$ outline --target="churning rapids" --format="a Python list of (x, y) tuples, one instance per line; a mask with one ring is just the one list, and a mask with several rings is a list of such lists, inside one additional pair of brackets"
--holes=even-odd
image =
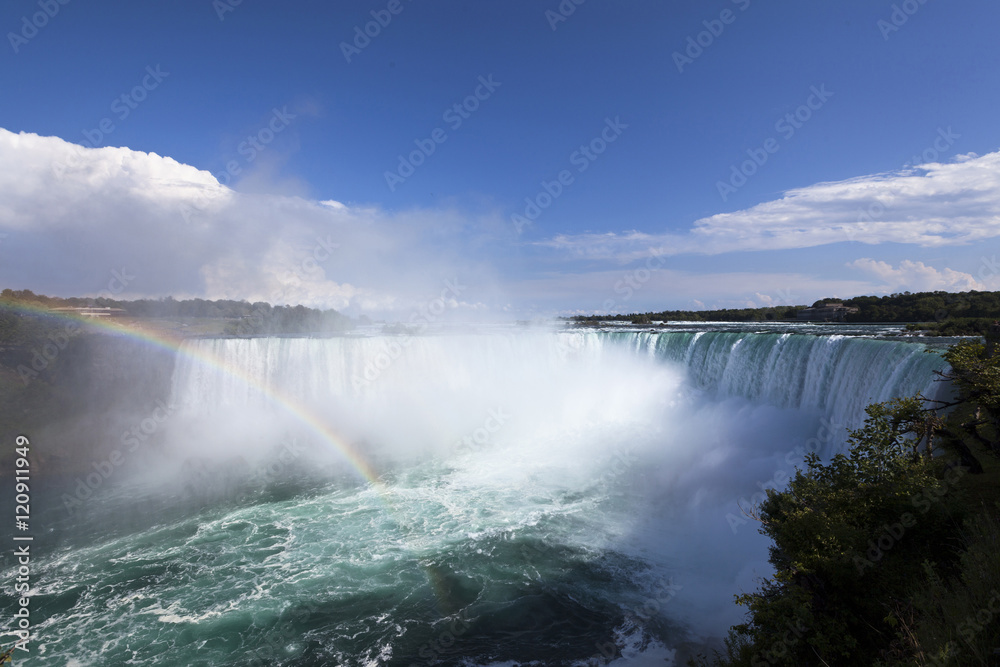
[(782, 486), (809, 450), (827, 457), (844, 447), (847, 429), (860, 426), (868, 402), (939, 390), (933, 373), (946, 364), (915, 341), (839, 335), (844, 329), (812, 327), (808, 336), (792, 327), (772, 333), (746, 330), (527, 332), (401, 337), (207, 339), (187, 341), (175, 358), (169, 413), (123, 472), (68, 517), (62, 506), (49, 510), (49, 525), (74, 536), (35, 560), (34, 644), (23, 665), (180, 665), (669, 664), (743, 619), (732, 598), (769, 574), (767, 542), (739, 509), (761, 499), (762, 489)]

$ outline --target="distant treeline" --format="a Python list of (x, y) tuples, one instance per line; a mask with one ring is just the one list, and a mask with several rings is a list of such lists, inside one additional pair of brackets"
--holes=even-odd
[(105, 298), (84, 298), (80, 297), (62, 298), (35, 294), (29, 290), (4, 289), (0, 294), (0, 341), (12, 342), (12, 338), (21, 338), (17, 331), (33, 327), (14, 318), (10, 306), (25, 305), (48, 308), (73, 307), (106, 307), (123, 309), (131, 318), (210, 318), (230, 320), (225, 327), (225, 333), (233, 335), (293, 334), (335, 332), (352, 328), (354, 324), (349, 317), (332, 309), (322, 310), (298, 306), (273, 306), (264, 302), (249, 303), (245, 301), (192, 299), (178, 300), (171, 297), (128, 301)]
[[(826, 302), (842, 302), (844, 306), (857, 308), (858, 312), (846, 315), (847, 322), (904, 323), (942, 323), (960, 318), (964, 320), (963, 324), (978, 327), (984, 326), (982, 320), (1000, 319), (1000, 292), (973, 291), (958, 293), (935, 291), (915, 293), (905, 292), (882, 296), (861, 296), (848, 299), (823, 299), (812, 305), (821, 306)], [(580, 322), (613, 321), (630, 321), (639, 325), (655, 321), (681, 320), (696, 321), (746, 321), (795, 320), (798, 312), (808, 306), (792, 306), (696, 311), (670, 311), (608, 315), (578, 316), (569, 319)]]
[(992, 320), (1000, 318), (1000, 292), (973, 291), (957, 293), (936, 291), (928, 292), (894, 294), (882, 297), (862, 296), (843, 301), (845, 306), (853, 306), (859, 308), (859, 312), (847, 316), (847, 321), (862, 322), (942, 322), (956, 318), (985, 318)]
[(575, 316), (569, 319), (580, 322), (623, 321), (639, 324), (647, 324), (653, 321), (703, 321), (707, 322), (740, 321), (795, 320), (797, 312), (807, 306), (784, 306), (780, 307), (731, 309), (697, 311), (670, 311), (608, 315)]

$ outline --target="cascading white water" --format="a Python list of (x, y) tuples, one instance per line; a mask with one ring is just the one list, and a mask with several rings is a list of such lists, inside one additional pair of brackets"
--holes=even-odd
[(577, 429), (635, 421), (636, 416), (675, 399), (683, 374), (667, 364), (650, 365), (613, 342), (599, 337), (531, 333), (525, 334), (422, 337), (209, 339), (186, 342), (190, 353), (178, 357), (173, 382), (173, 400), (190, 416), (212, 421), (228, 410), (241, 421), (282, 413), (281, 405), (306, 412), (367, 449), (389, 448), (395, 452), (446, 448), (483, 425), (492, 410), (504, 413), (504, 439), (549, 437)]
[(943, 370), (947, 365), (940, 356), (919, 343), (834, 335), (800, 335), (788, 333), (707, 332), (685, 333), (615, 332), (594, 334), (630, 347), (653, 358), (684, 364), (694, 385), (721, 397), (733, 396), (782, 407), (819, 409), (835, 423), (856, 427), (864, 420), (864, 408), (871, 403), (918, 394), (934, 399), (942, 386), (934, 372)]
[[(657, 405), (676, 403), (688, 388), (715, 402), (735, 398), (825, 418), (836, 426), (830, 446), (843, 445), (849, 429), (861, 426), (867, 404), (919, 393), (933, 399), (940, 386), (933, 372), (946, 366), (940, 355), (927, 353), (923, 344), (856, 337), (711, 331), (674, 333), (598, 332), (546, 332), (416, 337), (392, 336), (316, 339), (300, 338), (209, 339), (189, 341), (176, 363), (172, 398), (190, 416), (203, 418), (199, 433), (224, 423), (233, 452), (253, 451), (253, 442), (278, 438), (277, 431), (293, 431), (301, 409), (374, 455), (402, 456), (442, 450), (481, 427), (493, 409), (509, 416), (501, 437), (537, 440), (588, 428), (642, 422)], [(275, 421), (283, 404), (291, 420)]]
[(650, 360), (684, 365), (694, 386), (722, 397), (740, 397), (781, 407), (818, 408), (843, 424), (856, 424), (869, 403), (919, 393), (933, 399), (939, 388), (934, 372), (947, 366), (937, 354), (929, 354), (923, 344), (833, 335), (829, 336), (719, 332), (677, 333), (624, 332), (584, 332), (547, 335), (519, 335), (305, 339), (301, 338), (212, 339), (185, 343), (234, 373), (207, 368), (189, 354), (179, 358), (173, 384), (174, 399), (209, 410), (214, 406), (264, 406), (269, 399), (261, 387), (272, 387), (297, 400), (308, 401), (320, 395), (344, 399), (399, 391), (401, 382), (456, 388), (475, 386), (478, 381), (524, 371), (550, 373), (572, 361), (596, 360), (610, 348), (629, 349)]

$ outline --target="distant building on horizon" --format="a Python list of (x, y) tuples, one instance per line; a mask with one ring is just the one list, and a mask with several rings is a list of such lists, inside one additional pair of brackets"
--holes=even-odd
[(859, 312), (859, 308), (845, 306), (839, 301), (827, 301), (821, 305), (811, 307), (798, 311), (796, 316), (798, 320), (815, 321), (836, 321), (841, 322), (846, 321), (846, 315)]

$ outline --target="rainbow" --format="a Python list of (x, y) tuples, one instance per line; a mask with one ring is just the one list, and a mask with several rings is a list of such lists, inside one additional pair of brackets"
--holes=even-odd
[(360, 451), (348, 440), (335, 431), (328, 423), (313, 411), (277, 389), (251, 376), (245, 369), (226, 363), (206, 350), (184, 345), (185, 338), (181, 336), (172, 336), (168, 333), (151, 331), (110, 318), (88, 317), (76, 313), (55, 311), (43, 306), (18, 302), (0, 301), (0, 308), (30, 315), (51, 317), (75, 323), (81, 326), (127, 337), (147, 345), (163, 349), (185, 357), (208, 368), (225, 373), (236, 378), (265, 395), (269, 400), (303, 424), (317, 436), (325, 447), (335, 452), (384, 497), (388, 497), (388, 491), (376, 472)]
[[(361, 452), (310, 409), (273, 387), (252, 377), (246, 370), (224, 362), (209, 352), (184, 345), (185, 337), (150, 331), (109, 318), (89, 317), (69, 312), (60, 312), (41, 306), (0, 300), (0, 310), (11, 310), (25, 314), (51, 317), (75, 323), (83, 327), (123, 336), (183, 356), (207, 367), (230, 375), (263, 393), (267, 398), (306, 426), (320, 438), (320, 442), (335, 452), (369, 483), (379, 499), (391, 514), (397, 514), (391, 492)], [(404, 535), (403, 539), (407, 550), (414, 554), (419, 565), (427, 577), (442, 613), (452, 613), (448, 584), (444, 575), (436, 566), (415, 555), (416, 551), (409, 543), (409, 539)]]

